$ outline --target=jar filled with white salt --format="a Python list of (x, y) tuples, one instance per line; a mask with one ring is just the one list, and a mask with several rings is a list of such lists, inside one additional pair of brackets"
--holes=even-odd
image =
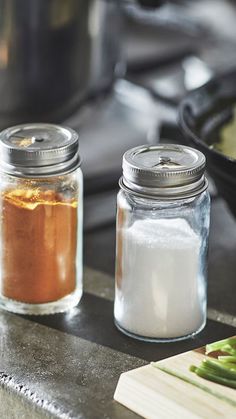
[(207, 181), (204, 175), (205, 158), (202, 153), (189, 147), (165, 144), (154, 146), (140, 146), (126, 152), (123, 157), (123, 176), (120, 181), (121, 190), (118, 194), (117, 207), (116, 283), (114, 311), (115, 325), (124, 333), (137, 339), (149, 341), (173, 341), (187, 338), (201, 331), (206, 324), (206, 291), (207, 253), (209, 226), (210, 198), (207, 189)]

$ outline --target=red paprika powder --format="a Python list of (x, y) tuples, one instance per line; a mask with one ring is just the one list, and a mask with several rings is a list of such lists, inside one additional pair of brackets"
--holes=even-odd
[(32, 190), (13, 190), (3, 193), (2, 202), (2, 258), (1, 262), (2, 278), (2, 295), (13, 300), (29, 303), (45, 303), (55, 301), (73, 292), (76, 284), (76, 268), (75, 264), (76, 256), (77, 230), (77, 201), (66, 202), (54, 191), (39, 192)]

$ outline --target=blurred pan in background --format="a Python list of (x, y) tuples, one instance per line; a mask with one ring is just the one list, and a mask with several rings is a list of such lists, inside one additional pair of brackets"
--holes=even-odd
[(200, 88), (195, 90), (187, 95), (180, 104), (179, 111), (179, 121), (188, 143), (202, 151), (207, 156), (207, 167), (209, 172), (212, 176), (219, 192), (224, 197), (235, 217), (236, 215), (236, 69), (212, 80)]

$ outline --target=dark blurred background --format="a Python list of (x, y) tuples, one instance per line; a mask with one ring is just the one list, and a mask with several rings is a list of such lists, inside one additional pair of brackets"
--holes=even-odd
[[(142, 9), (127, 4), (123, 12), (122, 50), (127, 72), (114, 83), (112, 90), (103, 96), (95, 98), (80, 111), (81, 122), (79, 126), (81, 137), (81, 149), (84, 161), (83, 168), (85, 178), (85, 264), (112, 274), (114, 273), (115, 248), (115, 211), (117, 187), (117, 181), (121, 173), (122, 153), (129, 148), (144, 143), (156, 143), (160, 141), (183, 143), (185, 140), (178, 124), (178, 104), (187, 93), (209, 81), (216, 76), (236, 67), (236, 3), (229, 1), (211, 1), (185, 1), (167, 2), (158, 9)], [(225, 202), (217, 191), (213, 180), (209, 177), (212, 202), (212, 215), (209, 258), (210, 303), (212, 307), (219, 307), (219, 296), (228, 285), (230, 293), (235, 291), (234, 273), (236, 268), (234, 257), (236, 246), (236, 223)], [(76, 125), (76, 118), (72, 117), (68, 122)]]
[[(117, 183), (121, 173), (122, 154), (129, 148), (146, 143), (155, 144), (161, 140), (180, 143), (184, 141), (183, 135), (178, 126), (177, 116), (179, 102), (189, 92), (201, 86), (218, 75), (236, 67), (236, 3), (229, 0), (181, 0), (177, 1), (141, 0), (0, 0), (0, 128), (31, 121), (54, 122), (70, 126), (79, 132), (85, 182), (84, 228), (85, 234), (84, 258), (87, 265), (113, 274), (115, 253), (115, 214)], [(211, 243), (220, 241), (217, 232), (223, 229), (230, 232), (236, 227), (234, 219), (216, 190), (214, 183), (210, 178), (210, 190), (214, 204), (212, 224)], [(212, 263), (209, 270), (212, 277), (219, 268), (217, 261), (226, 242), (217, 247), (212, 246)], [(236, 238), (228, 234), (228, 255), (232, 253), (231, 264), (236, 246)]]

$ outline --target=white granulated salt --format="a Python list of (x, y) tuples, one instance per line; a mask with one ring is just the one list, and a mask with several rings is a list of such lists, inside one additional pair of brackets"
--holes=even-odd
[(204, 281), (199, 267), (200, 249), (200, 240), (198, 236), (184, 219), (178, 219), (140, 220), (135, 221), (132, 226), (122, 231), (123, 250), (122, 255), (122, 277), (120, 285), (116, 290), (115, 317), (118, 324), (127, 331), (140, 336), (152, 338), (174, 338), (188, 335), (198, 330), (204, 324), (205, 308), (205, 294)]

